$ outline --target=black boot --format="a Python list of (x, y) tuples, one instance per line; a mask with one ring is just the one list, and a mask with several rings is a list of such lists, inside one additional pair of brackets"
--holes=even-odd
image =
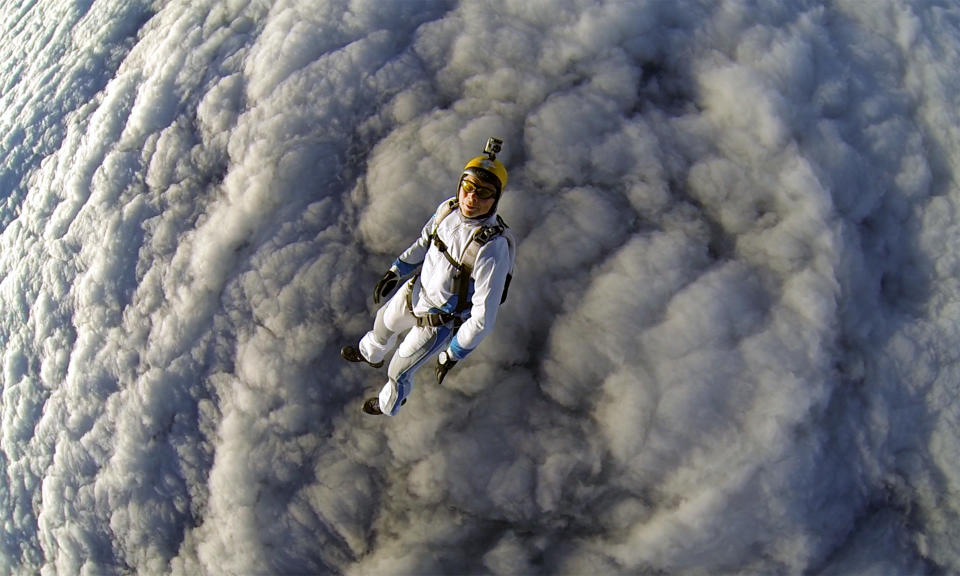
[(379, 399), (376, 397), (371, 397), (366, 400), (363, 405), (362, 409), (364, 413), (371, 415), (381, 415), (383, 414), (379, 406)]
[[(379, 401), (378, 397), (371, 397), (366, 400), (363, 405), (362, 410), (364, 413), (372, 415), (382, 415), (383, 413), (379, 406)], [(401, 406), (406, 405), (406, 399), (401, 400)]]
[(341, 357), (350, 362), (356, 362), (354, 363), (365, 362), (375, 368), (379, 368), (383, 366), (383, 361), (376, 363), (371, 363), (365, 359), (357, 347), (348, 345), (343, 347), (341, 350)]

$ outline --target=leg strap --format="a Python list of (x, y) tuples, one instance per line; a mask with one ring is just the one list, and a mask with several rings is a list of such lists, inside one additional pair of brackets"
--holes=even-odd
[(457, 317), (455, 314), (449, 313), (432, 313), (424, 316), (417, 316), (417, 325), (421, 327), (440, 327), (454, 321)]

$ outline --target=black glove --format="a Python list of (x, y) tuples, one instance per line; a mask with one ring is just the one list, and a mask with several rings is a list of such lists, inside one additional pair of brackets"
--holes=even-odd
[(396, 287), (399, 282), (399, 276), (392, 270), (388, 270), (376, 285), (373, 298), (375, 304), (380, 304), (381, 300), (386, 298)]
[(446, 350), (439, 354), (437, 361), (436, 373), (438, 384), (442, 384), (444, 378), (448, 371), (454, 367), (457, 363)]

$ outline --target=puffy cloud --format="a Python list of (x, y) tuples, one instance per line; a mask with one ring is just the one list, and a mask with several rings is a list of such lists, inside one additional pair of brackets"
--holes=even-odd
[[(4, 6), (0, 107), (0, 330), (2, 395), (0, 568), (40, 573), (600, 573), (915, 572), (960, 570), (957, 452), (958, 229), (957, 14), (954, 8), (902, 2), (752, 5), (742, 2), (326, 2), (286, 0), (269, 5), (179, 2)], [(425, 370), (400, 418), (373, 420), (359, 414), (360, 400), (382, 383), (383, 373), (339, 362), (338, 349), (367, 330), (374, 310), (367, 294), (384, 267), (414, 238), (436, 204), (453, 193), (459, 170), (491, 134), (505, 138), (510, 181), (500, 209), (520, 241), (517, 274), (493, 335), (439, 387)]]

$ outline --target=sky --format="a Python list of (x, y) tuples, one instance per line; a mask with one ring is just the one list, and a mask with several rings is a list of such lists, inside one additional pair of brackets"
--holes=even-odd
[[(0, 6), (0, 501), (0, 573), (27, 574), (934, 574), (960, 572), (960, 78), (960, 7), (947, 0), (635, 0), (373, 1), (49, 0)], [(407, 404), (396, 418), (369, 418), (359, 406), (384, 383), (385, 371), (340, 361), (339, 347), (356, 342), (373, 323), (372, 286), (445, 197), (453, 196), (462, 167), (492, 135), (502, 138), (509, 181), (498, 209), (519, 240), (516, 274), (492, 335), (440, 385), (423, 369)]]

